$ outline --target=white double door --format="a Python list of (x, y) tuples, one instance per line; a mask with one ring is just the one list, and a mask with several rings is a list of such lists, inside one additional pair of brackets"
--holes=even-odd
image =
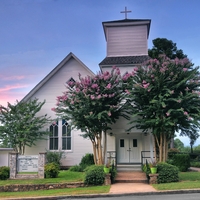
[(118, 163), (135, 163), (140, 162), (141, 152), (140, 153), (141, 146), (141, 142), (140, 137), (120, 137), (117, 142), (118, 148), (118, 153), (117, 151), (118, 157)]

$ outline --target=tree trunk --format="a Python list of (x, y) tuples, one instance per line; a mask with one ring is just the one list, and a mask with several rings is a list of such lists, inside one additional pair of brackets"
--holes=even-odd
[(97, 146), (98, 150), (98, 165), (102, 165), (103, 164), (102, 159), (102, 154), (101, 141), (101, 137), (98, 137), (97, 140), (97, 144), (98, 148)]
[(107, 163), (106, 162), (107, 156), (106, 158), (107, 146), (107, 135), (105, 131), (104, 133), (104, 142), (103, 149), (104, 149), (103, 153), (103, 157), (102, 161), (103, 159), (103, 164)]
[(94, 158), (94, 162), (96, 166), (97, 164), (97, 156), (96, 149), (96, 145), (95, 141), (92, 141), (93, 150)]
[(154, 140), (152, 141), (154, 142), (153, 146), (154, 158), (157, 159), (157, 155), (156, 146), (157, 143), (156, 138), (157, 140), (156, 136), (153, 135)]

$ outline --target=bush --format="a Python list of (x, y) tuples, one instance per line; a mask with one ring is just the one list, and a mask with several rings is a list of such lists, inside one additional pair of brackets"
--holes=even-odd
[(45, 173), (45, 177), (48, 178), (57, 178), (59, 173), (59, 165), (56, 163), (49, 163), (45, 165), (44, 169)]
[(93, 154), (91, 154), (87, 153), (86, 155), (82, 157), (81, 162), (80, 161), (79, 165), (76, 165), (69, 168), (70, 171), (78, 172), (82, 172), (89, 166), (94, 165), (94, 159)]
[(190, 166), (193, 167), (195, 167), (200, 168), (200, 162), (196, 162), (192, 161), (194, 162), (190, 162)]
[(84, 155), (86, 156), (83, 156), (80, 163), (79, 164), (82, 168), (83, 170), (88, 166), (96, 164), (94, 162), (94, 158), (93, 154), (91, 154), (87, 153), (87, 154)]
[(104, 168), (103, 170), (104, 166), (102, 165), (92, 165), (88, 167), (87, 166), (85, 173), (84, 183), (87, 185), (102, 185), (104, 182), (105, 177)]
[(57, 151), (51, 152), (53, 151), (47, 151), (46, 156), (46, 163), (55, 163), (60, 166), (61, 164), (61, 160), (63, 156), (63, 153), (65, 153), (61, 151), (55, 152)]
[(5, 180), (9, 178), (10, 174), (10, 168), (6, 166), (2, 166), (1, 168), (0, 166), (0, 180)]
[(69, 171), (78, 172), (83, 172), (84, 169), (79, 165), (76, 165), (71, 167), (70, 166)]
[(188, 170), (190, 166), (190, 158), (189, 154), (176, 154), (174, 155), (172, 160), (173, 160), (172, 164), (178, 167), (181, 172), (185, 172), (188, 171)]
[(111, 178), (110, 176), (111, 180), (112, 185), (115, 181), (115, 178), (117, 174), (117, 171), (115, 166), (114, 165), (113, 163), (110, 169)]
[(157, 167), (157, 171), (159, 175), (158, 178), (157, 182), (160, 183), (164, 183), (177, 182), (179, 181), (179, 177), (178, 175), (179, 171), (177, 167), (169, 164), (167, 163), (158, 163)]

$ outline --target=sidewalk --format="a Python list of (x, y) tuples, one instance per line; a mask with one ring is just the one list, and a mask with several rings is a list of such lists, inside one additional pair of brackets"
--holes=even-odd
[(152, 186), (147, 183), (114, 183), (116, 184), (112, 184), (110, 189), (109, 194), (116, 194), (133, 193), (141, 193), (148, 192), (146, 193), (153, 192), (157, 192)]

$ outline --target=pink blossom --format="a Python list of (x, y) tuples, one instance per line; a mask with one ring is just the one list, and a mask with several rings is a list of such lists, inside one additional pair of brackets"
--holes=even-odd
[(121, 72), (120, 72), (119, 68), (116, 68), (116, 74), (119, 75), (120, 75)]
[(145, 84), (143, 84), (143, 87), (146, 89), (149, 85), (149, 83)]
[(191, 117), (187, 117), (189, 118), (187, 119), (191, 121), (193, 119)]
[(52, 111), (56, 112), (56, 108), (51, 108)]
[(111, 112), (109, 110), (108, 115), (109, 116), (111, 116)]
[(92, 95), (89, 97), (93, 100), (96, 98), (94, 97), (96, 96)]
[(187, 68), (183, 68), (183, 70), (184, 72), (188, 70)]
[(112, 88), (111, 87), (111, 83), (110, 83), (105, 87), (108, 89)]
[(130, 93), (126, 88), (125, 92), (128, 94), (130, 94)]
[(131, 75), (130, 73), (126, 73), (122, 78), (125, 82)]
[(177, 100), (178, 103), (181, 103), (181, 100)]
[(135, 67), (132, 69), (136, 72), (139, 70), (137, 69), (139, 68)]
[(165, 114), (168, 116), (170, 116), (170, 113), (168, 112)]
[(101, 97), (100, 93), (97, 97), (97, 99), (100, 99)]
[(185, 110), (184, 115), (188, 115), (188, 111), (187, 113)]
[(98, 88), (98, 85), (96, 84), (92, 84), (92, 86), (91, 86), (93, 89)]

